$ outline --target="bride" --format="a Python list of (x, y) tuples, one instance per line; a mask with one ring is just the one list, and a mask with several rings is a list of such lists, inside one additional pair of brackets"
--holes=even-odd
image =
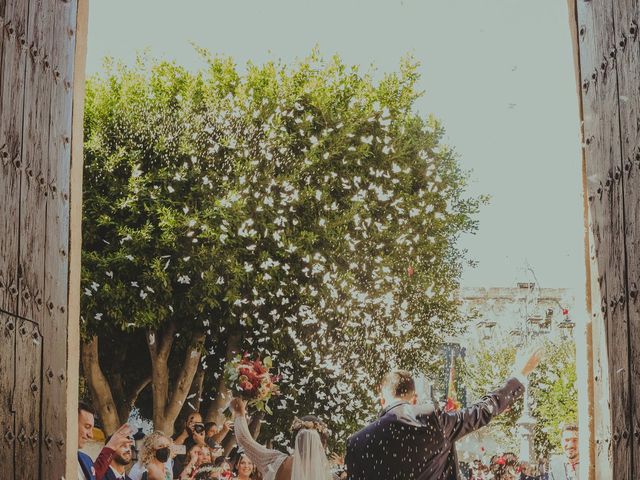
[(330, 473), (330, 465), (325, 452), (328, 430), (325, 424), (315, 417), (307, 416), (294, 420), (291, 429), (294, 441), (294, 451), (292, 456), (265, 447), (254, 440), (249, 430), (246, 419), (246, 401), (234, 397), (230, 405), (234, 416), (234, 428), (237, 444), (255, 464), (266, 480), (329, 480), (337, 478)]

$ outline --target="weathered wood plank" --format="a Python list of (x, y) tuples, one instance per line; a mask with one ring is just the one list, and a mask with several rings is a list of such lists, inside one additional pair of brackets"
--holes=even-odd
[[(585, 149), (584, 143), (581, 149), (582, 190), (584, 223), (585, 284), (585, 303), (587, 314), (583, 326), (578, 322), (574, 335), (576, 343), (576, 354), (583, 368), (577, 370), (578, 412), (578, 424), (580, 432), (579, 452), (581, 460), (578, 473), (580, 478), (587, 480), (595, 480), (595, 439), (594, 410), (595, 406), (594, 387), (594, 353), (599, 351), (594, 345), (593, 326), (593, 320), (597, 315), (593, 310), (593, 298), (602, 298), (598, 288), (597, 272), (593, 267), (595, 256), (591, 248), (594, 243), (593, 236), (590, 229), (591, 223), (588, 194), (588, 186)], [(580, 140), (584, 142), (584, 113), (582, 97), (582, 67), (580, 63), (580, 44), (585, 31), (579, 24), (576, 0), (567, 0), (569, 27), (572, 39), (572, 46), (580, 127)], [(599, 352), (606, 353), (606, 347)], [(602, 325), (602, 318), (597, 321)]]
[(65, 476), (65, 465), (58, 460), (65, 452), (60, 440), (64, 438), (68, 412), (59, 406), (66, 404), (67, 378), (67, 364), (68, 282), (59, 280), (69, 278), (69, 239), (70, 217), (69, 193), (71, 153), (72, 106), (73, 98), (71, 87), (73, 72), (75, 41), (76, 1), (67, 3), (56, 2), (54, 14), (54, 28), (51, 51), (53, 73), (55, 80), (53, 84), (50, 121), (51, 129), (49, 138), (48, 185), (49, 193), (47, 203), (45, 269), (45, 284), (44, 293), (46, 312), (43, 324), (43, 334), (45, 341), (43, 352), (43, 365), (45, 380), (43, 384), (42, 425), (43, 432), (42, 457), (42, 470), (48, 472), (49, 478), (56, 479)]
[(580, 82), (582, 87), (583, 125), (583, 138), (589, 214), (589, 253), (591, 277), (590, 289), (593, 341), (593, 372), (594, 378), (593, 391), (594, 399), (593, 412), (594, 436), (591, 440), (594, 444), (596, 461), (591, 470), (592, 478), (612, 479), (607, 439), (610, 437), (609, 390), (607, 367), (607, 351), (604, 312), (601, 306), (602, 298), (606, 299), (606, 291), (605, 278), (597, 255), (600, 251), (604, 226), (600, 219), (604, 211), (600, 200), (604, 190), (602, 178), (607, 172), (594, 160), (602, 146), (601, 138), (596, 145), (594, 132), (598, 131), (597, 111), (599, 107), (597, 100), (595, 88), (599, 63), (597, 56), (597, 30), (593, 4), (577, 1), (578, 30), (579, 40)]
[[(599, 350), (594, 366), (596, 371), (595, 394), (598, 399), (595, 411), (597, 429), (596, 442), (596, 478), (632, 479), (631, 460), (627, 439), (624, 435), (630, 407), (627, 332), (628, 334), (627, 314), (624, 299), (626, 295), (626, 270), (624, 236), (624, 220), (621, 173), (621, 159), (613, 10), (612, 0), (598, 2), (580, 2), (578, 8), (581, 37), (581, 61), (583, 80), (583, 98), (588, 187), (594, 245), (594, 267), (598, 278), (592, 294), (594, 304), (592, 311), (604, 314), (593, 319), (595, 340), (606, 339), (606, 344), (595, 345)], [(608, 406), (601, 402), (605, 399), (609, 400)]]
[(0, 69), (3, 80), (0, 84), (0, 203), (4, 212), (0, 220), (0, 293), (0, 309), (17, 314), (18, 278), (19, 224), (20, 180), (23, 167), (22, 156), (22, 130), (24, 87), (24, 76), (26, 57), (26, 23), (28, 2), (21, 0), (6, 0), (4, 4), (4, 16), (1, 34), (3, 41), (2, 55), (0, 59)]
[(23, 153), (24, 173), (21, 184), (20, 246), (19, 261), (19, 286), (18, 311), (20, 316), (41, 323), (44, 317), (44, 266), (46, 242), (45, 230), (46, 218), (46, 199), (48, 195), (47, 162), (49, 140), (51, 88), (52, 83), (49, 48), (53, 29), (53, 3), (47, 0), (31, 0), (30, 5), (27, 38), (28, 53), (25, 84), (25, 101), (23, 139)]
[[(77, 466), (74, 423), (66, 413), (74, 412), (77, 404), (78, 343), (77, 292), (69, 292), (70, 281), (77, 291), (79, 245), (80, 213), (81, 189), (70, 181), (71, 175), (81, 179), (82, 95), (74, 95), (74, 91), (82, 92), (84, 73), (74, 70), (74, 63), (84, 63), (85, 46), (77, 51), (75, 29), (82, 28), (82, 45), (86, 44), (86, 0), (0, 0), (0, 206), (0, 341), (0, 443), (0, 479), (74, 478)], [(19, 314), (24, 318), (10, 317), (4, 311)], [(71, 222), (70, 211), (73, 207), (75, 212)]]
[(42, 336), (36, 323), (20, 319), (18, 323), (16, 339), (16, 348), (15, 361), (16, 375), (14, 397), (15, 423), (16, 433), (15, 450), (16, 478), (29, 479), (40, 479), (40, 428), (42, 377)]
[(16, 342), (15, 333), (17, 328), (15, 318), (5, 313), (0, 312), (0, 442), (2, 446), (0, 450), (0, 479), (14, 479), (14, 457), (13, 453), (15, 442), (15, 417), (12, 411), (15, 369), (15, 350)]
[[(71, 145), (70, 218), (69, 287), (68, 310), (69, 319), (68, 326), (68, 365), (67, 412), (75, 412), (78, 402), (80, 343), (80, 295), (82, 199), (83, 153), (83, 122), (85, 87), (85, 80), (89, 0), (77, 0), (76, 43), (74, 55), (72, 83), (73, 94), (72, 137)], [(67, 424), (67, 471), (66, 478), (73, 478), (76, 458), (77, 425), (70, 420)]]
[[(5, 35), (4, 30), (6, 10), (6, 0), (0, 0), (0, 31), (0, 47), (0, 67), (1, 65), (2, 54), (3, 48)], [(3, 72), (2, 68), (0, 68), (0, 85), (2, 85), (2, 76)]]
[(640, 305), (638, 299), (638, 290), (640, 283), (640, 266), (638, 262), (640, 255), (640, 97), (638, 93), (640, 86), (640, 67), (638, 25), (638, 0), (620, 0), (614, 3), (614, 23), (616, 43), (616, 57), (621, 137), (621, 148), (623, 167), (621, 173), (624, 194), (625, 230), (627, 274), (627, 299), (629, 359), (628, 369), (630, 377), (630, 410), (620, 442), (625, 444), (631, 453), (632, 478), (637, 478), (640, 474)]

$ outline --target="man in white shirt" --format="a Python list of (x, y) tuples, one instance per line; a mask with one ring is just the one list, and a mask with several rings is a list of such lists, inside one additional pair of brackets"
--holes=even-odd
[(562, 444), (564, 452), (564, 456), (560, 456), (553, 458), (550, 465), (549, 480), (579, 480), (579, 467), (578, 428), (576, 424), (568, 424), (563, 427), (562, 434)]

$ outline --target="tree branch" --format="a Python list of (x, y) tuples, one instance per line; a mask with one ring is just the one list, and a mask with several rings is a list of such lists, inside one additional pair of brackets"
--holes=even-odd
[(180, 373), (170, 399), (166, 407), (165, 412), (166, 422), (170, 421), (172, 425), (177, 417), (187, 397), (199, 364), (201, 354), (201, 350), (205, 337), (205, 333), (199, 333), (194, 339), (190, 347), (186, 352)]
[(146, 339), (149, 351), (151, 362), (151, 371), (153, 399), (153, 420), (155, 428), (162, 431), (166, 431), (166, 426), (163, 421), (168, 398), (169, 380), (169, 372), (167, 363), (167, 359), (163, 354), (167, 344), (160, 335), (158, 331), (151, 331), (146, 334)]
[(170, 354), (172, 346), (174, 341), (174, 337), (177, 329), (176, 325), (173, 321), (169, 321), (161, 336), (159, 340), (160, 343), (159, 348), (158, 355), (167, 360)]
[[(224, 418), (223, 411), (227, 404), (231, 399), (231, 394), (224, 381), (224, 375), (219, 376), (215, 399), (210, 404), (205, 419), (206, 422), (215, 422), (220, 425), (224, 422)], [(233, 358), (238, 352), (240, 345), (241, 336), (237, 333), (234, 333), (228, 338), (225, 359), (227, 362)], [(221, 366), (224, 370), (225, 365)]]

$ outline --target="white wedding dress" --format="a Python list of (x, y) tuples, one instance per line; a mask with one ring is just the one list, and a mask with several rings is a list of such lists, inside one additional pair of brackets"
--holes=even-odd
[[(295, 449), (293, 457), (292, 480), (330, 480), (334, 478), (330, 472), (330, 468), (322, 442), (317, 431), (303, 428), (296, 436)], [(269, 449), (254, 440), (249, 430), (246, 419), (241, 416), (236, 416), (234, 423), (234, 428), (237, 444), (253, 462), (262, 474), (264, 480), (274, 480), (279, 468), (289, 456), (276, 450)]]

